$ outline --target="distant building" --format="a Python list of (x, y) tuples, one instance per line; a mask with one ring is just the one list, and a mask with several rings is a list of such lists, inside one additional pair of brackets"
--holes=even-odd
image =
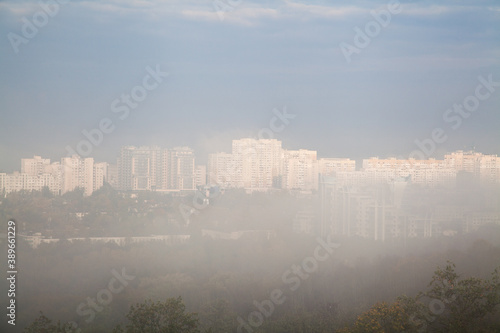
[(318, 170), (317, 151), (302, 150), (284, 150), (283, 155), (283, 172), (281, 180), (281, 186), (283, 189), (312, 190), (318, 190)]
[(193, 150), (188, 147), (178, 147), (171, 149), (165, 149), (155, 146), (151, 147), (145, 146), (141, 147), (125, 146), (121, 148), (120, 156), (117, 163), (118, 167), (118, 189), (135, 191), (140, 190), (196, 190), (195, 157)]
[(207, 183), (207, 167), (204, 165), (196, 165), (195, 168), (195, 185), (197, 188), (201, 186), (205, 186)]
[(1, 193), (1, 192), (6, 191), (6, 184), (7, 174), (5, 173), (0, 173), (0, 195)]
[(99, 162), (101, 163), (94, 163), (93, 178), (93, 191), (100, 189), (103, 186), (107, 176), (108, 163), (104, 162)]
[(188, 147), (177, 147), (168, 150), (168, 170), (169, 168), (168, 177), (168, 189), (177, 190), (196, 190), (195, 161), (194, 151)]
[(110, 186), (114, 188), (118, 188), (118, 165), (116, 164), (108, 164), (107, 169), (105, 180)]
[(473, 151), (469, 151), (465, 152), (460, 150), (455, 152), (450, 153), (444, 156), (444, 161), (451, 167), (458, 171), (465, 171), (471, 173), (475, 178), (479, 178), (480, 170), (480, 164), (483, 154)]
[(281, 141), (274, 139), (259, 139), (247, 138), (232, 141), (232, 153), (235, 165), (234, 183), (236, 187), (261, 190), (276, 187), (276, 183), (282, 174), (282, 156), (283, 154)]
[(166, 172), (166, 164), (163, 159), (166, 158), (163, 150), (159, 147), (155, 146), (151, 147), (143, 146), (138, 148), (133, 146), (124, 146), (121, 149), (117, 164), (118, 166), (118, 189), (123, 190), (151, 190), (163, 187), (162, 179)]
[(82, 158), (76, 154), (71, 157), (63, 157), (61, 160), (62, 182), (62, 189), (61, 194), (74, 190), (77, 188), (83, 188), (85, 196), (91, 195), (94, 190), (94, 162), (93, 158)]
[(456, 182), (457, 170), (453, 167), (445, 160), (427, 159), (429, 160), (399, 159), (394, 158), (384, 159), (373, 157), (372, 158), (363, 160), (362, 181), (367, 184), (372, 185), (383, 183), (388, 183), (400, 178), (408, 178), (412, 184), (417, 184), (430, 187), (441, 186), (453, 186)]
[(236, 187), (235, 178), (237, 166), (233, 157), (232, 153), (213, 153), (208, 155), (207, 173), (208, 183), (211, 185), (218, 185), (224, 187)]
[(500, 183), (500, 157), (496, 155), (483, 155), (480, 160), (479, 167), (480, 180), (484, 184), (491, 184)]
[(44, 159), (39, 156), (35, 156), (32, 158), (25, 158), (21, 159), (21, 173), (34, 176), (37, 176), (47, 172), (47, 170), (50, 166), (50, 159)]
[(39, 156), (21, 159), (21, 172), (8, 173), (0, 173), (0, 190), (7, 193), (24, 190), (31, 191), (39, 191), (46, 187), (54, 194), (63, 194), (81, 186), (86, 196), (103, 186), (105, 181), (117, 189), (127, 191), (177, 191), (194, 190), (198, 187), (208, 185), (224, 188), (243, 188), (249, 191), (267, 191), (271, 189), (282, 189), (307, 192), (319, 190), (322, 177), (332, 177), (337, 188), (376, 186), (393, 183), (402, 179), (409, 184), (429, 188), (447, 188), (456, 187), (465, 189), (480, 185), (494, 186), (500, 184), (500, 158), (496, 155), (486, 155), (473, 151), (457, 151), (447, 154), (440, 160), (432, 158), (425, 160), (371, 157), (362, 161), (362, 167), (356, 171), (356, 161), (346, 158), (317, 158), (317, 151), (303, 149), (295, 150), (283, 150), (281, 140), (244, 138), (232, 141), (232, 153), (218, 152), (209, 155), (207, 166), (197, 165), (194, 152), (190, 147), (179, 147), (166, 149), (155, 146), (126, 146), (122, 147), (116, 164), (95, 163), (93, 158), (83, 158), (77, 155), (62, 158), (60, 162), (50, 163), (50, 159), (46, 159)]
[(261, 139), (245, 138), (232, 141), (232, 153), (217, 153), (209, 155), (208, 164), (208, 179), (209, 183), (227, 187), (244, 188), (254, 190), (266, 190), (275, 187), (280, 187), (283, 170), (283, 151), (281, 145), (281, 141), (274, 139)]
[(29, 191), (40, 191), (47, 187), (53, 194), (60, 194), (61, 190), (61, 169), (59, 163), (50, 163), (50, 159), (44, 159), (39, 156), (35, 156), (31, 159), (26, 158), (21, 160), (21, 172), (16, 172), (9, 174), (4, 173), (0, 175), (0, 191), (3, 190), (7, 193), (24, 190)]
[(318, 162), (319, 166), (319, 170), (318, 170), (321, 175), (327, 176), (331, 176), (337, 173), (342, 172), (354, 172), (356, 168), (355, 161), (348, 158), (321, 158)]

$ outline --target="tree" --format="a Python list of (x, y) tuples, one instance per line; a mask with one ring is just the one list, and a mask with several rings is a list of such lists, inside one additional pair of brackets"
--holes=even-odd
[[(376, 304), (366, 312), (360, 315), (352, 328), (345, 328), (339, 331), (344, 333), (371, 332), (444, 332), (481, 332), (498, 331), (498, 327), (494, 328), (486, 326), (483, 319), (488, 315), (495, 313), (496, 308), (500, 303), (500, 272), (498, 267), (493, 273), (490, 281), (474, 277), (463, 279), (455, 272), (455, 264), (449, 261), (444, 269), (438, 267), (434, 274), (429, 285), (430, 289), (424, 293), (420, 293), (414, 298), (403, 296), (399, 297), (394, 303), (388, 304), (383, 302)], [(424, 304), (423, 299), (429, 299)]]
[(230, 310), (229, 304), (226, 300), (218, 299), (218, 300), (205, 306), (202, 314), (201, 315), (205, 333), (225, 333), (234, 332), (238, 324), (236, 320), (237, 315)]
[(455, 264), (448, 261), (446, 267), (442, 269), (438, 267), (429, 285), (431, 289), (425, 293), (419, 295), (419, 298), (427, 297), (431, 300), (428, 309), (432, 313), (428, 314), (429, 323), (429, 327), (435, 331), (444, 332), (470, 332), (478, 329), (483, 318), (489, 314), (495, 311), (496, 306), (500, 304), (500, 272), (498, 267), (493, 273), (490, 281), (475, 277), (471, 277), (464, 279), (459, 279), (460, 276), (455, 272)]
[(393, 333), (406, 331), (411, 328), (410, 326), (409, 315), (404, 307), (404, 303), (400, 301), (396, 301), (395, 303), (389, 304), (385, 302), (381, 302), (377, 303), (368, 310), (360, 315), (352, 328), (343, 329), (337, 332), (350, 333)]
[(59, 320), (56, 325), (52, 323), (52, 320), (47, 317), (40, 311), (40, 316), (35, 319), (31, 324), (24, 329), (24, 333), (60, 333), (73, 332), (74, 327), (69, 323), (62, 324)]
[(53, 196), (54, 196), (52, 192), (49, 188), (48, 186), (44, 186), (41, 191), (41, 195), (46, 198), (53, 198)]
[(198, 326), (198, 321), (197, 314), (193, 313), (186, 313), (185, 305), (183, 303), (181, 297), (176, 298), (169, 298), (164, 302), (147, 300), (143, 303), (139, 303), (132, 307), (126, 317), (129, 322), (124, 332), (118, 325), (113, 332), (140, 333), (199, 333)]

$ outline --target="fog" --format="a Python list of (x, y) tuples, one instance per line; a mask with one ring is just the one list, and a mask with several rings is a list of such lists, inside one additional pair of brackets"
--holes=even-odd
[[(385, 239), (355, 236), (354, 226), (352, 236), (328, 234), (322, 237), (318, 229), (321, 224), (321, 202), (319, 193), (307, 194), (290, 191), (258, 192), (248, 193), (237, 188), (213, 193), (209, 204), (191, 215), (189, 224), (184, 222), (179, 206), (192, 204), (193, 194), (182, 196), (143, 192), (120, 195), (109, 186), (87, 197), (71, 192), (59, 197), (37, 193), (11, 194), (2, 200), (2, 216), (17, 216), (16, 222), (26, 234), (42, 233), (47, 238), (60, 238), (58, 242), (33, 245), (28, 237), (18, 237), (17, 327), (28, 325), (42, 312), (50, 319), (76, 323), (81, 332), (109, 332), (119, 323), (123, 323), (130, 306), (148, 299), (159, 300), (181, 296), (189, 311), (199, 313), (200, 329), (232, 332), (237, 330), (240, 317), (247, 323), (259, 324), (259, 317), (253, 318), (251, 314), (259, 310), (254, 303), (270, 300), (277, 290), (281, 292), (273, 309), (264, 307), (262, 324), (248, 327), (257, 332), (288, 332), (287, 325), (304, 325), (293, 332), (327, 332), (350, 325), (360, 313), (381, 301), (391, 302), (401, 295), (413, 296), (426, 290), (435, 270), (450, 260), (455, 263), (461, 278), (472, 276), (487, 279), (500, 262), (500, 225), (490, 222), (464, 231), (466, 219), (458, 218), (435, 222), (435, 234), (393, 237), (387, 232)], [(416, 187), (408, 190), (401, 209), (406, 213), (419, 216), (428, 215), (442, 205), (464, 207), (467, 212), (486, 211), (498, 213), (498, 188), (446, 192)], [(89, 207), (100, 205), (99, 212), (107, 212), (106, 217), (90, 213), (81, 219), (67, 216), (78, 206)], [(133, 241), (136, 237), (152, 235), (190, 235), (188, 239)], [(57, 207), (62, 201), (64, 206), (54, 209), (51, 222), (36, 213), (42, 207)], [(95, 241), (105, 236), (125, 238), (123, 244)], [(123, 289), (118, 282), (110, 283), (117, 276), (123, 277)], [(369, 194), (375, 188), (364, 188)], [(7, 252), (6, 241), (1, 248)], [(111, 289), (117, 293), (101, 292)]]
[(0, 284), (1, 332), (114, 332), (284, 333), (437, 332), (500, 332), (500, 134), (499, 7), (497, 1), (446, 1), (436, 4), (426, 1), (277, 1), (225, 0), (113, 1), (1, 1), (0, 6), (0, 124), (0, 265), (5, 277)]

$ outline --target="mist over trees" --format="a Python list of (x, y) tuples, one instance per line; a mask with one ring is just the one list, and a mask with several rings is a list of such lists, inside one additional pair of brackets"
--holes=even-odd
[[(320, 240), (312, 233), (297, 232), (294, 228), (297, 212), (303, 209), (317, 209), (317, 202), (310, 197), (285, 192), (248, 194), (237, 190), (214, 196), (211, 203), (191, 215), (188, 224), (179, 209), (179, 205), (192, 205), (193, 197), (165, 195), (148, 192), (125, 195), (106, 187), (85, 198), (78, 190), (56, 198), (45, 193), (14, 193), (2, 199), (0, 214), (4, 216), (18, 216), (19, 233), (31, 234), (41, 232), (60, 241), (31, 247), (28, 239), (19, 237), (18, 314), (18, 331), (37, 332), (62, 330), (88, 332), (168, 332), (170, 320), (186, 321), (186, 332), (380, 332), (420, 331), (424, 325), (427, 331), (444, 332), (448, 330), (488, 332), (498, 330), (498, 275), (491, 275), (500, 264), (500, 226), (487, 224), (476, 231), (453, 236), (379, 241), (357, 237), (339, 237)], [(132, 237), (138, 235), (164, 234), (191, 235), (187, 241), (179, 243), (156, 241), (122, 244), (93, 242), (87, 237), (112, 236)], [(445, 306), (439, 316), (428, 307), (440, 300)], [(76, 235), (84, 239), (67, 241)]]
[(3, 309), (0, 333), (421, 333), (500, 333), (500, 0), (421, 1), (413, 0), (358, 1), (294, 0), (259, 1), (245, 0), (0, 0), (0, 230), (0, 305)]

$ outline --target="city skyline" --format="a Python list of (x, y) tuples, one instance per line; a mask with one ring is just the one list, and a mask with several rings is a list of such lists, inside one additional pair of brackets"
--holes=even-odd
[[(459, 150), (446, 154), (443, 159), (387, 158), (371, 157), (363, 159), (361, 164), (347, 157), (318, 157), (317, 151), (305, 149), (292, 150), (284, 149), (280, 140), (272, 139), (243, 138), (232, 140), (232, 152), (210, 153), (206, 164), (197, 162), (195, 152), (189, 147), (164, 148), (157, 146), (122, 146), (115, 163), (97, 162), (91, 157), (82, 158), (76, 154), (71, 157), (62, 157), (60, 162), (50, 163), (50, 159), (37, 156), (21, 159), (21, 171), (12, 173), (0, 173), (0, 188), (7, 193), (22, 190), (41, 190), (46, 187), (55, 194), (63, 194), (80, 187), (87, 196), (102, 187), (106, 182), (114, 188), (123, 191), (194, 191), (203, 186), (219, 186), (225, 188), (243, 188), (249, 190), (263, 190), (276, 189), (310, 191), (317, 191), (328, 177), (334, 177), (336, 185), (349, 187), (370, 186), (403, 181), (427, 187), (443, 186), (451, 188), (464, 181), (477, 181), (484, 185), (500, 183), (500, 156), (484, 154), (473, 150), (465, 151)], [(465, 177), (460, 172), (471, 175)]]
[[(403, 155), (387, 154), (383, 155), (369, 154), (355, 158), (352, 156), (347, 155), (339, 156), (328, 156), (317, 154), (317, 158), (337, 158), (341, 159), (346, 158), (361, 162), (365, 159), (375, 158), (390, 159), (407, 159), (424, 160), (444, 158), (445, 155), (458, 151), (471, 152), (475, 152), (486, 155), (495, 155), (500, 156), (500, 154), (488, 153), (479, 149), (475, 146), (464, 146), (462, 147), (456, 147), (453, 149), (444, 151), (437, 156), (425, 156), (425, 158), (418, 158), (420, 155), (411, 156), (411, 154)], [(124, 147), (133, 147), (137, 148), (146, 147), (158, 147), (162, 149), (188, 148), (194, 151), (197, 157), (200, 157), (196, 150), (189, 146), (161, 146), (157, 144), (147, 145), (140, 145), (128, 144), (120, 146), (118, 150), (112, 157), (105, 160), (99, 160), (99, 162), (106, 162), (110, 164), (114, 164), (109, 160), (116, 162), (120, 155), (120, 150)], [(212, 151), (207, 152), (206, 156), (202, 157), (203, 164), (207, 164), (210, 154), (220, 153), (223, 154), (231, 150), (232, 141), (249, 139), (256, 140), (273, 140), (271, 139), (252, 137), (242, 137), (239, 139), (233, 139), (224, 145), (228, 147), (226, 150)], [(315, 147), (301, 147), (289, 148), (283, 147), (284, 150), (293, 151), (305, 150), (319, 152), (313, 148)], [(82, 156), (76, 152), (76, 155), (82, 158), (86, 158), (88, 157), (96, 159), (94, 155)], [(64, 157), (71, 157), (74, 155), (62, 155), (54, 158), (56, 159), (60, 159)], [(13, 172), (20, 169), (22, 163), (18, 161), (18, 167)], [(42, 156), (42, 154), (35, 152), (32, 156)], [(32, 157), (25, 156), (20, 159), (26, 159)], [(45, 156), (46, 159), (55, 160), (47, 156)], [(284, 142), (279, 139), (274, 139), (282, 143)], [(0, 172), (4, 172), (0, 168)]]
[(177, 333), (286, 332), (430, 331), (500, 331), (500, 30), (500, 2), (496, 0), (161, 0), (0, 0), (0, 214), (4, 226), (0, 239), (7, 277), (3, 284), (4, 321), (0, 322), (0, 332), (137, 332), (173, 330)]

